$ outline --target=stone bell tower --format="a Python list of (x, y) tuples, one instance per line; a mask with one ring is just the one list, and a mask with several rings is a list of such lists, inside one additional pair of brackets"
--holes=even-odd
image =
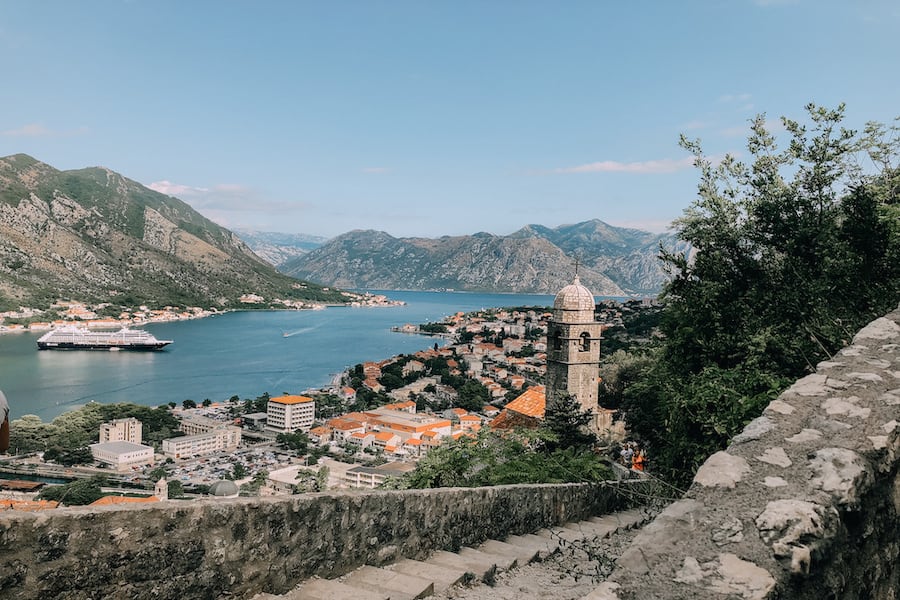
[(548, 322), (547, 341), (546, 395), (549, 400), (561, 392), (566, 392), (577, 398), (583, 410), (591, 410), (594, 416), (592, 428), (595, 432), (599, 431), (598, 381), (601, 337), (601, 324), (594, 320), (595, 299), (592, 293), (581, 284), (576, 273), (572, 283), (561, 290), (554, 300), (552, 319)]

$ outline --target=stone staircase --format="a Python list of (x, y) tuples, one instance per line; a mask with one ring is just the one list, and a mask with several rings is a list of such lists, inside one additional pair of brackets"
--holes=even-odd
[(492, 581), (496, 574), (543, 559), (554, 553), (563, 545), (586, 539), (605, 538), (616, 532), (643, 524), (647, 516), (639, 509), (633, 509), (539, 531), (533, 534), (508, 536), (504, 541), (488, 540), (475, 548), (463, 547), (458, 552), (436, 551), (423, 561), (404, 559), (381, 567), (365, 566), (334, 580), (314, 578), (305, 581), (296, 588), (283, 595), (259, 594), (252, 600), (414, 600), (440, 594), (457, 585)]

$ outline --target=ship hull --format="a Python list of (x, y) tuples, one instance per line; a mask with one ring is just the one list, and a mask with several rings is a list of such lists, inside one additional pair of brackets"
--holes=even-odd
[(153, 344), (120, 344), (98, 343), (47, 342), (38, 342), (38, 350), (100, 350), (153, 351), (161, 350), (171, 342), (166, 341)]

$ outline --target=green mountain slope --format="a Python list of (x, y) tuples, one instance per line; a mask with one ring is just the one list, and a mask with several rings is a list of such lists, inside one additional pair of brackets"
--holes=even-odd
[(210, 307), (234, 306), (242, 294), (253, 293), (270, 298), (342, 302), (341, 293), (283, 275), (255, 255), (234, 233), (211, 222), (179, 199), (156, 192), (101, 166), (62, 172), (29, 156), (20, 154), (0, 158), (0, 306), (46, 305), (56, 298), (67, 297), (88, 301), (113, 301), (119, 304), (196, 305)]

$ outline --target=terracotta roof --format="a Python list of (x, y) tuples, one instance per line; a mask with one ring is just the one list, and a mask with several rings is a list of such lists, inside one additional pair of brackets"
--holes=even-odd
[(421, 445), (422, 441), (418, 439), (414, 438), (410, 438), (404, 442), (404, 444), (412, 446), (417, 446)]
[(544, 416), (546, 400), (544, 386), (534, 386), (529, 388), (514, 400), (505, 406), (505, 410), (515, 412), (525, 416), (542, 419)]
[(290, 405), (311, 402), (315, 401), (311, 397), (294, 395), (287, 395), (269, 399), (271, 403), (274, 402), (282, 404), (286, 404)]
[(142, 497), (110, 496), (105, 496), (90, 504), (92, 506), (100, 506), (121, 504), (128, 503), (135, 503), (156, 502), (160, 500), (156, 496)]
[(462, 416), (468, 414), (468, 413), (469, 412), (464, 409), (460, 408), (453, 408), (451, 411), (457, 415)]
[(462, 421), (473, 422), (480, 422), (481, 420), (478, 416), (474, 415), (470, 415), (468, 414), (460, 417), (461, 422)]
[(59, 503), (55, 501), (35, 500), (36, 501), (22, 500), (18, 500), (0, 499), (0, 510), (10, 510), (33, 511), (53, 509), (57, 507)]
[(383, 441), (388, 441), (394, 438), (396, 434), (389, 432), (380, 432), (374, 435), (376, 440)]
[(354, 420), (342, 418), (335, 418), (328, 421), (328, 425), (334, 429), (345, 431), (355, 429), (364, 428), (364, 424)]

